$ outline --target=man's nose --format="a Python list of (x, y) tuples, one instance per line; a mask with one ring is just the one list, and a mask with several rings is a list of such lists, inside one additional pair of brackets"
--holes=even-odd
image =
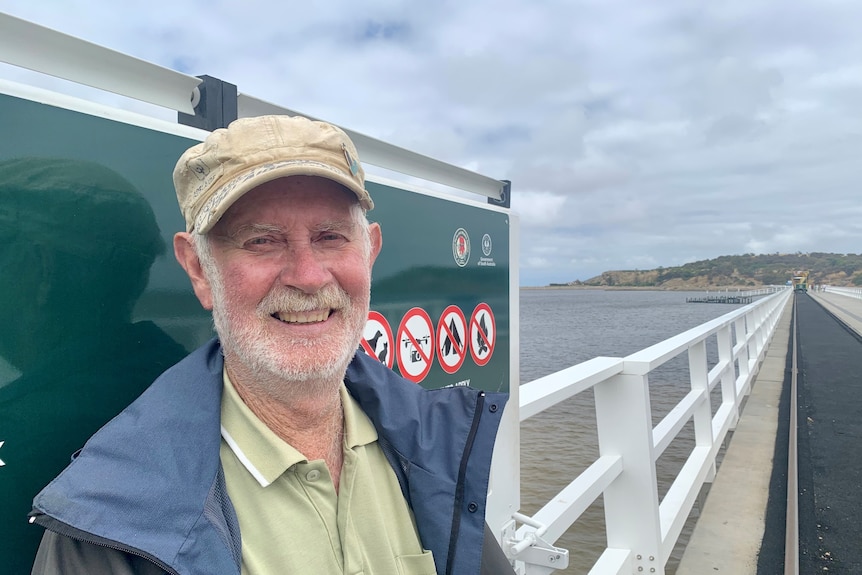
[(330, 281), (332, 276), (326, 263), (320, 254), (315, 251), (310, 244), (292, 244), (287, 251), (285, 263), (281, 271), (280, 278), (282, 285), (293, 287), (307, 293), (314, 293)]

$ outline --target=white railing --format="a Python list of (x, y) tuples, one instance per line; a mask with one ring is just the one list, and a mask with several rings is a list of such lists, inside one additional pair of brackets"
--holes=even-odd
[(838, 287), (832, 286), (823, 286), (823, 291), (860, 299), (862, 299), (862, 288)]
[[(716, 457), (728, 431), (736, 426), (743, 398), (747, 395), (792, 290), (786, 287), (770, 296), (624, 358), (599, 357), (520, 386), (520, 418), (522, 422), (549, 407), (591, 388), (594, 392), (600, 457), (531, 518), (515, 514), (521, 525), (504, 545), (519, 574), (530, 575), (547, 574), (566, 565), (552, 563), (566, 553), (552, 544), (577, 521), (580, 516), (599, 496), (603, 496), (607, 546), (589, 574), (663, 574), (666, 564), (704, 482), (711, 482), (716, 472)], [(653, 428), (649, 389), (649, 374), (682, 353), (688, 356), (690, 391)], [(658, 494), (656, 461), (689, 421), (694, 421), (694, 447), (662, 499)], [(713, 413), (710, 392), (720, 386), (720, 402)], [(708, 342), (715, 347), (711, 368), (708, 359)], [(532, 546), (545, 553), (529, 553)]]

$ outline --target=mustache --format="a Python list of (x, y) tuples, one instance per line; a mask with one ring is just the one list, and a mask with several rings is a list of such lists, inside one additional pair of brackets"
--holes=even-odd
[(351, 301), (349, 296), (345, 290), (337, 286), (330, 284), (310, 295), (294, 288), (287, 288), (270, 291), (259, 304), (257, 310), (261, 317), (267, 317), (278, 312), (305, 312), (323, 309), (343, 309), (350, 306)]

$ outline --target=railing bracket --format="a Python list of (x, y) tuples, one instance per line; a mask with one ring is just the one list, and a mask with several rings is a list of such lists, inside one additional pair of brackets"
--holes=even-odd
[[(557, 570), (567, 568), (569, 563), (569, 550), (555, 547), (542, 538), (548, 527), (520, 513), (512, 513), (513, 520), (504, 531), (504, 550), (509, 560), (524, 564), (520, 565), (516, 564), (516, 572), (520, 575), (548, 575)], [(523, 537), (519, 538), (514, 529), (515, 520), (535, 529), (523, 532)]]

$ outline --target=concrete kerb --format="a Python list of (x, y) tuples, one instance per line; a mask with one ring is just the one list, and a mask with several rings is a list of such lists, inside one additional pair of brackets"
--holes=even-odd
[(715, 479), (707, 494), (701, 512), (676, 572), (677, 575), (702, 575), (706, 573), (726, 573), (736, 575), (756, 574), (759, 551), (764, 532), (766, 511), (778, 423), (778, 412), (781, 390), (785, 376), (786, 361), (792, 315), (792, 298), (785, 308), (753, 384), (736, 429), (733, 433)]

